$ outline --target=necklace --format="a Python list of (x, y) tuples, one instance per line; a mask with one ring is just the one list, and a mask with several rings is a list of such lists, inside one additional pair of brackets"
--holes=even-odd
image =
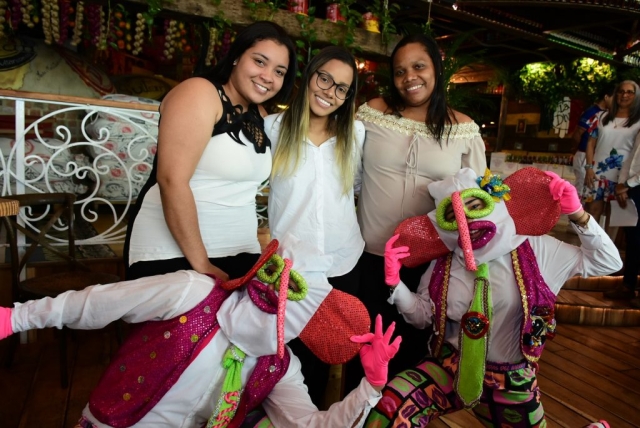
[[(614, 128), (618, 128), (618, 123), (619, 125), (618, 119), (623, 120), (621, 121), (625, 121), (628, 119), (626, 118), (622, 118), (614, 117), (613, 120)], [(620, 125), (623, 125), (624, 123), (625, 122), (621, 122)]]

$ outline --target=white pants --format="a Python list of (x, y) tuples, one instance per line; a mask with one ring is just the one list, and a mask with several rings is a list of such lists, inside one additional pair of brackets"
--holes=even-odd
[(586, 175), (586, 171), (584, 167), (586, 163), (586, 153), (581, 151), (577, 151), (573, 158), (573, 168), (575, 176), (575, 180), (574, 185), (575, 186), (579, 196), (582, 197), (585, 188), (584, 182)]

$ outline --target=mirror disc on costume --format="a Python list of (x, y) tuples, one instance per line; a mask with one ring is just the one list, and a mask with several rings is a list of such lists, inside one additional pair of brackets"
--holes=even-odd
[(461, 324), (464, 334), (473, 339), (477, 339), (483, 337), (487, 332), (489, 328), (489, 321), (487, 317), (483, 314), (479, 312), (468, 312), (462, 317)]

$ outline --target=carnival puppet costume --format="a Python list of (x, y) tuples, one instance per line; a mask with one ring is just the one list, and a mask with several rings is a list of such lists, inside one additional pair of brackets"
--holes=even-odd
[[(574, 188), (556, 175), (531, 168), (524, 168), (503, 181), (488, 172), (480, 178), (470, 169), (463, 169), (454, 176), (428, 186), (438, 208), (427, 215), (410, 218), (401, 223), (386, 246), (385, 259), (386, 283), (392, 287), (389, 302), (395, 305), (409, 323), (419, 328), (433, 327), (431, 354), (414, 368), (402, 372), (389, 382), (383, 391), (383, 397), (369, 416), (366, 426), (422, 427), (439, 416), (468, 407), (486, 426), (527, 428), (546, 426), (536, 379), (537, 363), (547, 339), (552, 338), (555, 330), (554, 304), (556, 296), (567, 279), (575, 275), (590, 276), (610, 274), (620, 269), (621, 263), (617, 248), (596, 222), (583, 211)], [(561, 213), (568, 214), (582, 243), (581, 247), (571, 246), (546, 235), (556, 223)], [(416, 293), (409, 292), (397, 275), (401, 265), (413, 266), (432, 260)]]
[[(301, 275), (294, 270), (292, 261), (281, 249), (282, 257), (277, 254), (278, 242), (274, 240), (268, 245), (255, 267), (242, 278), (225, 282), (193, 271), (186, 271), (67, 292), (59, 296), (15, 304), (14, 309), (0, 308), (0, 340), (12, 333), (46, 327), (90, 329), (100, 328), (119, 318), (136, 325), (106, 370), (83, 412), (80, 427), (239, 427), (248, 412), (262, 403), (274, 426), (294, 427), (361, 426), (367, 413), (381, 396), (374, 387), (385, 385), (387, 361), (398, 351), (400, 337), (390, 344), (393, 325), (383, 335), (381, 319), (377, 319), (375, 333), (369, 333), (369, 316), (362, 303), (353, 297), (332, 288), (321, 273), (311, 272)], [(344, 363), (360, 351), (367, 378), (356, 390), (325, 412), (319, 412), (310, 401), (300, 373), (300, 363), (284, 344), (298, 335), (320, 359), (332, 364)]]

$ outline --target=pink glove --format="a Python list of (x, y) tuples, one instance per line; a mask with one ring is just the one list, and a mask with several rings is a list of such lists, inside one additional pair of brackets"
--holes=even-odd
[(383, 335), (382, 318), (378, 313), (376, 318), (375, 333), (369, 333), (362, 335), (355, 335), (350, 338), (352, 342), (359, 343), (365, 343), (360, 350), (360, 357), (365, 373), (366, 378), (373, 387), (382, 387), (387, 383), (388, 369), (388, 363), (398, 351), (402, 339), (399, 335), (390, 345), (389, 343), (395, 328), (395, 322), (390, 325)]
[(567, 181), (561, 178), (556, 174), (549, 171), (545, 171), (545, 174), (552, 178), (552, 180), (549, 185), (550, 191), (554, 200), (560, 201), (561, 211), (564, 214), (573, 214), (582, 209), (582, 205), (578, 196), (576, 188)]
[(385, 246), (385, 281), (387, 285), (394, 287), (398, 285), (400, 281), (399, 272), (402, 266), (400, 260), (410, 255), (408, 246), (403, 246), (394, 248), (393, 245), (396, 242), (400, 235), (396, 234), (388, 240)]
[(12, 310), (9, 308), (0, 307), (0, 340), (5, 338), (13, 334), (11, 319)]

